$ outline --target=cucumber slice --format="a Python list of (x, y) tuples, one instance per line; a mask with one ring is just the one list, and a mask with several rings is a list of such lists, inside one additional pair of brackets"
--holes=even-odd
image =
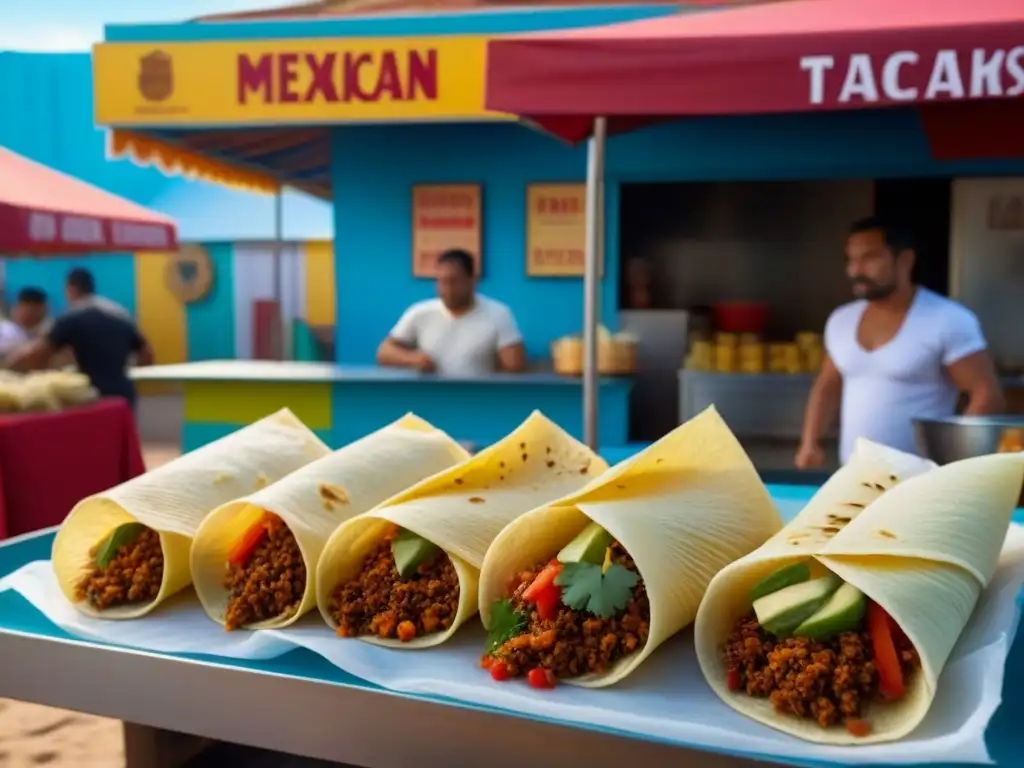
[(763, 597), (787, 587), (810, 580), (810, 568), (808, 562), (800, 562), (779, 569), (758, 581), (750, 591), (749, 598), (752, 603)]

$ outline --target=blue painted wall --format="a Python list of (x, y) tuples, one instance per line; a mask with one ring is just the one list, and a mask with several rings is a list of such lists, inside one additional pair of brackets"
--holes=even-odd
[[(516, 125), (461, 125), (342, 127), (335, 129), (332, 151), (336, 233), (344, 233), (337, 246), (338, 357), (345, 363), (369, 363), (379, 342), (409, 303), (434, 295), (433, 282), (411, 276), (411, 187), (417, 183), (478, 182), (483, 185), (484, 273), (479, 290), (510, 304), (519, 321), (531, 356), (547, 356), (550, 341), (566, 333), (578, 332), (582, 324), (582, 288), (580, 279), (525, 277), (525, 193), (528, 182), (583, 180), (585, 170), (585, 153)], [(669, 123), (611, 139), (607, 152), (606, 272), (602, 292), (602, 320), (613, 330), (618, 324), (619, 183), (684, 180), (748, 180), (798, 178), (864, 178), (1024, 173), (1024, 161), (934, 163), (915, 111), (884, 110), (846, 113), (686, 120)]]
[(51, 313), (60, 313), (66, 306), (64, 291), (64, 282), (67, 272), (74, 267), (85, 267), (91, 271), (96, 281), (98, 293), (118, 303), (134, 315), (136, 309), (135, 266), (133, 254), (106, 254), (90, 257), (39, 259), (20, 259), (8, 260), (5, 265), (5, 299), (11, 303), (20, 289), (27, 286), (43, 288), (48, 294)]
[(234, 268), (233, 247), (228, 242), (204, 245), (211, 259), (214, 278), (209, 292), (203, 299), (186, 305), (187, 347), (190, 361), (217, 359), (230, 359), (235, 357), (235, 339), (234, 330), (235, 316), (233, 294)]

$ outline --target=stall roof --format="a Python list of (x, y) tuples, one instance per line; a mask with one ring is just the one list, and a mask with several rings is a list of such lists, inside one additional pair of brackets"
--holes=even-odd
[(0, 147), (0, 253), (62, 254), (95, 252), (138, 251), (162, 251), (177, 248), (175, 225), (172, 220), (94, 186)]
[[(198, 56), (204, 63), (191, 67), (210, 74), (211, 82), (234, 93), (231, 68), (209, 66), (211, 50), (250, 46), (265, 52), (299, 39), (320, 41), (309, 45), (329, 46), (331, 40), (343, 38), (372, 47), (400, 38), (457, 40), (462, 36), (479, 40), (481, 60), (486, 37), (619, 22), (689, 10), (701, 10), (702, 2), (692, 3), (690, 8), (659, 2), (611, 4), (513, 7), (495, 6), (437, 14), (436, 7), (393, 14), (341, 15), (326, 12), (338, 4), (318, 3), (315, 9), (325, 13), (279, 16), (279, 8), (260, 16), (153, 25), (110, 25), (105, 30), (106, 41), (94, 51), (97, 93), (124, 95), (113, 97), (127, 102), (137, 98), (137, 60), (158, 48), (173, 59), (175, 90), (188, 90), (179, 76), (183, 70), (181, 61)], [(322, 198), (330, 198), (330, 123), (347, 122), (341, 119), (319, 120), (316, 126), (280, 122), (272, 125), (230, 120), (202, 122), (187, 110), (171, 113), (163, 124), (145, 125), (145, 121), (106, 119), (97, 108), (97, 121), (111, 127), (110, 154), (130, 158), (139, 164), (154, 166), (171, 175), (183, 175), (260, 192), (274, 192), (281, 183)], [(109, 72), (119, 80), (114, 84), (103, 82), (97, 63), (106, 50), (121, 47), (128, 51)], [(471, 119), (502, 119), (500, 115), (484, 114), (481, 70)], [(455, 92), (469, 87), (455, 66), (444, 69)], [(132, 118), (154, 112), (145, 102)]]
[(614, 129), (627, 130), (646, 120), (677, 116), (748, 114), (853, 109), (1013, 97), (1024, 94), (1024, 57), (1019, 46), (1024, 37), (1024, 15), (1019, 0), (790, 0), (758, 7), (723, 10), (710, 14), (668, 16), (601, 27), (545, 33), (491, 41), (488, 46), (487, 108), (519, 115), (568, 140), (585, 139), (595, 116), (608, 117)]

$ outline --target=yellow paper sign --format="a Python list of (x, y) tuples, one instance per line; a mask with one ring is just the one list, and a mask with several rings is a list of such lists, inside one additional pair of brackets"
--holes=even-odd
[(426, 38), (364, 38), (175, 43), (104, 43), (94, 47), (93, 59), (97, 123), (115, 126), (172, 126), (269, 125), (350, 122), (479, 119), (510, 119), (484, 109), (484, 81), (487, 37), (452, 37)]
[(584, 272), (585, 232), (585, 210), (586, 188), (584, 184), (534, 184), (527, 187), (527, 274), (531, 276), (581, 276)]
[(482, 190), (479, 184), (448, 185), (418, 185), (413, 188), (413, 273), (415, 277), (435, 277), (437, 272), (436, 263), (438, 258), (445, 250), (462, 249), (471, 254), (475, 262), (475, 274), (479, 277), (482, 273), (481, 250), (481, 204)]

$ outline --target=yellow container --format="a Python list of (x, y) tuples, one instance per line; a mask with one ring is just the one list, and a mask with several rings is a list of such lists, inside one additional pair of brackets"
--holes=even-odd
[(822, 339), (820, 334), (813, 332), (801, 332), (796, 334), (795, 341), (798, 347), (803, 350), (811, 348), (820, 347), (822, 342)]
[(739, 367), (741, 372), (754, 374), (764, 372), (765, 368), (765, 346), (759, 343), (741, 343), (739, 347)]
[(692, 343), (690, 353), (686, 367), (694, 370), (705, 371), (712, 371), (715, 367), (715, 356), (713, 344), (705, 340), (699, 340)]
[(727, 344), (717, 343), (715, 346), (715, 370), (722, 373), (731, 373), (736, 371), (737, 363), (737, 353), (738, 347), (733, 344)]
[(715, 345), (730, 346), (734, 347), (738, 345), (739, 341), (739, 337), (735, 333), (717, 332), (715, 335)]
[(817, 373), (821, 367), (824, 355), (824, 349), (820, 346), (805, 348), (802, 353), (804, 364), (804, 371), (808, 373)]
[(782, 343), (770, 343), (768, 346), (768, 358), (767, 365), (769, 372), (776, 373), (786, 373), (786, 344)]
[(759, 335), (755, 333), (742, 333), (739, 337), (739, 345), (757, 345), (761, 343), (761, 339)]
[(791, 374), (797, 374), (803, 372), (804, 368), (804, 362), (800, 348), (797, 344), (793, 343), (785, 345), (784, 356), (784, 368), (786, 373)]

